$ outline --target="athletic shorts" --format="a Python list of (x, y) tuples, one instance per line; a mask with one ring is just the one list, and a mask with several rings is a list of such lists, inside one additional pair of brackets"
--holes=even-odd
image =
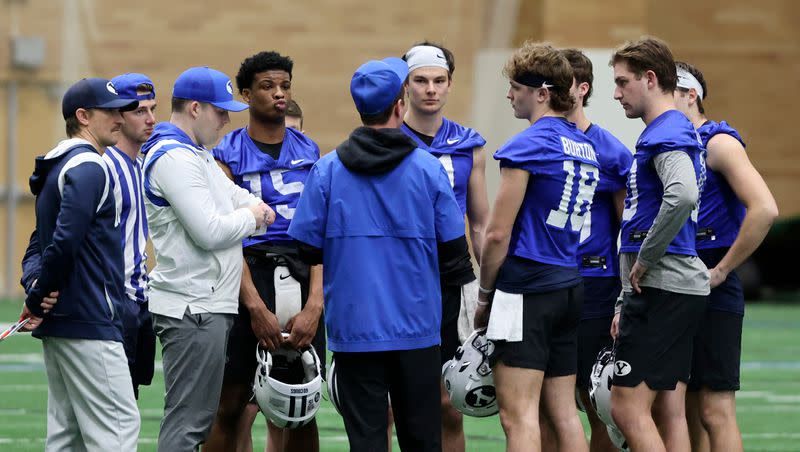
[(740, 369), (743, 316), (739, 314), (723, 311), (708, 309), (700, 323), (700, 327), (694, 341), (694, 352), (688, 390), (695, 391), (705, 387), (713, 391), (737, 391), (740, 387)]
[[(250, 313), (244, 306), (240, 305), (238, 314), (235, 318), (228, 339), (224, 384), (233, 384), (238, 383), (252, 384), (257, 367), (256, 352), (257, 340), (252, 330)], [(245, 258), (250, 270), (255, 287), (270, 312), (275, 312), (275, 300), (274, 271), (279, 261), (275, 258), (269, 258), (246, 253)], [(325, 372), (326, 354), (326, 344), (324, 322), (324, 315), (320, 315), (316, 334), (312, 341), (321, 362), (323, 376)], [(308, 272), (303, 273), (295, 270), (294, 266), (288, 265), (292, 275), (301, 285), (301, 305), (305, 306), (308, 297), (309, 285)]]
[(546, 377), (555, 377), (577, 374), (577, 341), (583, 298), (583, 286), (581, 282), (576, 286), (540, 293), (528, 293), (523, 295), (523, 303), (522, 342), (493, 341), (496, 349), (489, 360), (493, 367), (498, 361), (510, 367), (533, 369), (544, 371)]
[(453, 358), (458, 348), (461, 344), (458, 335), (458, 323), (461, 301), (461, 286), (442, 284), (442, 316), (440, 332), (441, 336), (440, 355), (442, 365), (449, 360)]
[(577, 360), (577, 370), (576, 385), (578, 388), (588, 390), (591, 386), (590, 376), (593, 367), (601, 350), (606, 347), (610, 347), (614, 344), (610, 334), (610, 329), (613, 317), (599, 318), (581, 320), (578, 331)]
[(618, 386), (633, 387), (644, 381), (651, 390), (675, 390), (678, 381), (688, 383), (693, 351), (693, 339), (707, 306), (707, 297), (677, 293), (649, 287), (642, 287), (642, 293), (625, 293), (620, 320), (620, 331), (617, 340), (613, 384)]

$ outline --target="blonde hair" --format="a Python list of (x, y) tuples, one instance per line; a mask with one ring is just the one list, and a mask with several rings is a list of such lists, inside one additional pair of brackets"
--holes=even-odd
[(519, 82), (520, 78), (527, 76), (536, 76), (544, 79), (548, 82), (550, 95), (550, 106), (554, 111), (565, 112), (574, 107), (575, 100), (570, 92), (573, 80), (573, 71), (569, 62), (563, 54), (549, 44), (526, 41), (510, 58), (504, 66), (503, 74), (510, 79)]

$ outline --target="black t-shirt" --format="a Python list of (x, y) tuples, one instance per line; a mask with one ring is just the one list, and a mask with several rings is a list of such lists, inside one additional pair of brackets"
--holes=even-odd
[(417, 131), (404, 122), (404, 125), (410, 130), (424, 143), (428, 146), (431, 146), (435, 137), (423, 134), (422, 133)]
[(254, 140), (253, 139), (254, 144), (258, 147), (260, 151), (268, 155), (276, 161), (278, 160), (281, 150), (283, 142), (282, 141), (277, 143), (272, 144), (264, 143)]

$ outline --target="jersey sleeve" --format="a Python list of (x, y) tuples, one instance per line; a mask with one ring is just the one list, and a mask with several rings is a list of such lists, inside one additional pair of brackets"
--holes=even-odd
[[(547, 137), (523, 133), (514, 137), (496, 151), (493, 157), (498, 160), (501, 168), (506, 167), (523, 169), (532, 173), (536, 174), (540, 163), (548, 160), (552, 160), (551, 150), (554, 146), (548, 146), (548, 139)], [(560, 150), (560, 144), (555, 148)]]
[(211, 154), (213, 155), (214, 159), (226, 165), (230, 169), (233, 174), (238, 174), (238, 168), (240, 164), (240, 152), (237, 147), (234, 146), (235, 137), (234, 136), (235, 131), (225, 136), (218, 145), (211, 150)]
[(327, 224), (327, 217), (329, 195), (325, 187), (328, 187), (327, 178), (317, 163), (310, 171), (287, 233), (296, 240), (316, 248), (322, 248), (324, 241)]

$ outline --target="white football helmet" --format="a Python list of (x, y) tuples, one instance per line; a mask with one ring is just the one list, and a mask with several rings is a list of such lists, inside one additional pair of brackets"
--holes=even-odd
[(337, 380), (337, 376), (335, 372), (335, 359), (332, 359), (328, 367), (327, 372), (326, 384), (327, 388), (327, 392), (328, 398), (331, 403), (339, 414), (341, 415), (340, 402), (340, 398), (338, 390)]
[(494, 344), (485, 337), (485, 329), (474, 331), (457, 350), (455, 356), (443, 365), (442, 372), (444, 383), (454, 407), (463, 414), (476, 417), (485, 417), (497, 414), (499, 410), (493, 378), (492, 370), (489, 363), (489, 358), (494, 350)]
[[(281, 347), (272, 353), (257, 345), (256, 354), (258, 363), (253, 386), (256, 401), (260, 409), (273, 424), (280, 428), (296, 428), (306, 424), (313, 419), (320, 405), (322, 376), (319, 357), (311, 345), (298, 351), (287, 347)], [(284, 338), (289, 337), (284, 333)]]
[(589, 391), (590, 400), (595, 411), (600, 419), (606, 424), (608, 433), (610, 438), (615, 445), (623, 451), (628, 451), (627, 443), (622, 433), (614, 422), (611, 412), (611, 390), (613, 378), (614, 362), (614, 354), (612, 348), (606, 347), (598, 354), (597, 359), (590, 375), (591, 383), (591, 387)]
[(617, 428), (612, 426), (607, 426), (607, 432), (609, 437), (614, 445), (622, 452), (629, 452), (630, 449), (624, 436), (621, 431)]

